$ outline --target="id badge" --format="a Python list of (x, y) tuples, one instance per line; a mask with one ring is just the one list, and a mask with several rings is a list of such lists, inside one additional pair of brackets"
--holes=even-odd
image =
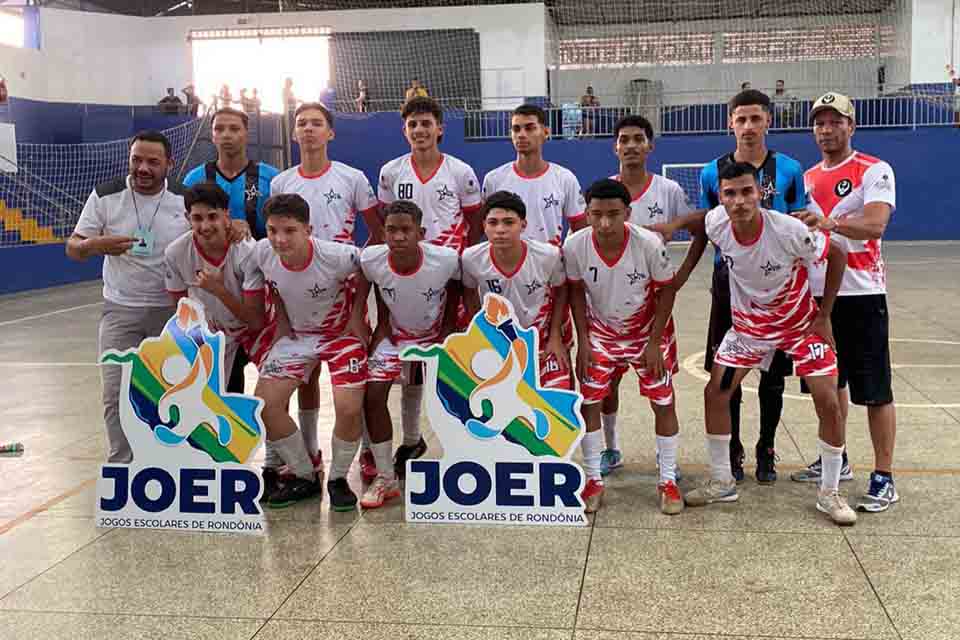
[(152, 231), (139, 229), (134, 232), (134, 243), (130, 250), (130, 254), (138, 256), (152, 256), (154, 249), (154, 236)]

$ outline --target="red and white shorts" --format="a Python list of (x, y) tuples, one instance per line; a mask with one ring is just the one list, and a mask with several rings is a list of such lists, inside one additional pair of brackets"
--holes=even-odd
[(797, 375), (802, 377), (837, 376), (837, 362), (835, 352), (824, 339), (812, 332), (796, 338), (780, 340), (764, 340), (742, 335), (732, 328), (727, 331), (713, 359), (716, 364), (733, 368), (758, 368), (766, 371), (772, 362), (776, 351), (780, 350), (788, 354), (793, 361)]
[(540, 385), (545, 388), (573, 390), (572, 372), (571, 369), (560, 363), (555, 355), (541, 352), (539, 359)]
[(413, 371), (421, 363), (415, 362), (405, 362), (400, 359), (400, 354), (407, 346), (423, 346), (434, 343), (430, 341), (399, 341), (395, 343), (385, 338), (379, 342), (368, 360), (369, 381), (374, 382), (392, 382), (398, 379), (405, 385), (413, 382)]
[(672, 404), (674, 399), (672, 380), (673, 375), (679, 372), (676, 341), (674, 331), (665, 330), (661, 346), (666, 372), (662, 378), (656, 378), (644, 367), (643, 354), (648, 342), (646, 338), (638, 340), (625, 337), (618, 340), (613, 340), (599, 337), (594, 332), (589, 335), (594, 358), (585, 378), (581, 382), (581, 390), (585, 404), (593, 404), (601, 401), (608, 395), (613, 378), (622, 376), (632, 367), (638, 375), (640, 393), (655, 404), (664, 406)]
[(285, 336), (276, 342), (258, 369), (262, 378), (285, 379), (297, 379), (304, 383), (308, 382), (313, 371), (322, 362), (326, 361), (333, 386), (345, 388), (364, 388), (368, 376), (366, 350), (362, 342), (354, 336), (350, 335), (333, 338), (299, 333), (296, 337)]

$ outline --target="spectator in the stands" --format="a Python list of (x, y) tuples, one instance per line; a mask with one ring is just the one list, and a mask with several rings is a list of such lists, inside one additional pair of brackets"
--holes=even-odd
[(785, 81), (781, 79), (776, 81), (775, 86), (775, 90), (772, 100), (774, 108), (774, 127), (784, 128), (788, 128), (796, 126), (796, 98), (787, 93), (785, 87)]
[(158, 105), (161, 113), (170, 114), (177, 114), (183, 104), (183, 103), (176, 94), (174, 88), (167, 88), (167, 95), (158, 101)]
[(594, 134), (595, 111), (600, 105), (598, 98), (594, 95), (594, 91), (593, 87), (588, 85), (584, 93), (581, 97), (580, 104), (582, 111), (582, 124), (581, 135), (587, 136)]
[(227, 108), (231, 107), (233, 100), (231, 92), (229, 87), (227, 84), (223, 84), (220, 90), (219, 97), (219, 108)]
[(8, 91), (5, 79), (3, 76), (0, 76), (0, 104), (6, 104), (8, 100)]
[(283, 90), (282, 92), (285, 111), (292, 114), (297, 110), (298, 101), (293, 91), (293, 79), (289, 77), (285, 81)]
[(256, 107), (252, 98), (247, 95), (247, 88), (242, 88), (240, 91), (240, 99), (241, 107), (244, 112), (249, 114), (256, 112)]
[(749, 81), (744, 81), (746, 82), (742, 82), (740, 86), (740, 90), (743, 91), (749, 90), (753, 87)]
[(406, 91), (405, 96), (405, 102), (415, 97), (428, 97), (429, 95), (427, 89), (421, 83), (419, 79), (413, 79), (410, 86)]
[(188, 111), (192, 116), (196, 117), (198, 114), (201, 102), (195, 92), (194, 86), (191, 83), (181, 90), (186, 99), (186, 103)]
[(358, 80), (358, 95), (355, 101), (358, 112), (366, 112), (368, 109), (368, 94), (367, 89), (363, 80)]
[(262, 102), (259, 96), (257, 88), (253, 88), (252, 91), (251, 102), (253, 106), (254, 111), (259, 113), (262, 107)]

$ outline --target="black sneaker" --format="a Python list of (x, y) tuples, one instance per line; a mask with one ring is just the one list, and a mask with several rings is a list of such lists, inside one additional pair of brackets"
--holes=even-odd
[(741, 443), (731, 441), (730, 450), (731, 472), (737, 484), (744, 482), (744, 470), (743, 465), (745, 458), (745, 453)]
[(775, 467), (777, 457), (774, 448), (761, 447), (758, 445), (756, 449), (756, 458), (757, 462), (756, 471), (756, 479), (759, 484), (772, 484), (776, 482), (777, 478), (777, 473)]
[(259, 501), (265, 503), (269, 501), (270, 497), (280, 489), (281, 485), (280, 476), (276, 468), (268, 467), (264, 467), (261, 474), (262, 478), (263, 488), (261, 496)]
[(275, 509), (288, 507), (300, 501), (314, 497), (321, 493), (321, 485), (318, 477), (315, 475), (310, 480), (295, 476), (284, 481), (281, 487), (270, 496), (267, 506)]
[(333, 511), (341, 512), (350, 511), (356, 508), (357, 500), (357, 496), (351, 489), (346, 478), (338, 478), (327, 482), (327, 489), (330, 501), (330, 506)]
[(427, 446), (422, 436), (416, 445), (400, 445), (397, 449), (394, 456), (394, 464), (395, 474), (399, 477), (405, 476), (406, 466), (407, 460), (420, 458), (427, 452)]

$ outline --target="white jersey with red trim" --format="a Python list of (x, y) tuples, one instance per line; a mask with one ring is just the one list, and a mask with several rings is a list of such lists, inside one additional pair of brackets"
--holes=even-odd
[[(856, 152), (835, 167), (825, 168), (822, 162), (804, 173), (804, 181), (808, 197), (808, 210), (837, 219), (862, 217), (865, 205), (875, 201), (889, 204), (892, 212), (896, 206), (896, 190), (893, 170), (888, 163), (860, 152)], [(881, 240), (853, 240), (834, 233), (830, 238), (842, 241), (847, 251), (847, 265), (838, 295), (869, 295), (886, 293), (886, 270), (881, 251)], [(825, 260), (815, 264), (811, 274), (811, 287), (815, 295), (823, 295), (826, 270)]]
[(567, 238), (563, 248), (568, 279), (582, 282), (585, 289), (591, 334), (606, 339), (628, 338), (632, 340), (647, 339), (655, 314), (654, 292), (659, 288), (672, 281), (675, 272), (668, 253), (659, 235), (631, 223), (626, 223), (626, 238), (620, 255), (609, 263), (600, 254), (592, 228), (581, 229)]
[(565, 284), (566, 277), (562, 254), (560, 248), (547, 243), (524, 239), (522, 259), (511, 272), (505, 272), (496, 264), (492, 245), (487, 241), (466, 249), (461, 257), (463, 286), (477, 289), (481, 301), (486, 293), (495, 293), (508, 299), (513, 306), (520, 324), (525, 328), (535, 327), (539, 335), (542, 350), (548, 337), (554, 302), (553, 288)]
[(730, 272), (730, 294), (734, 329), (740, 334), (762, 340), (796, 339), (805, 333), (818, 311), (808, 284), (808, 266), (815, 261), (826, 257), (830, 241), (825, 233), (808, 229), (804, 223), (790, 216), (761, 208), (761, 233), (755, 240), (745, 243), (739, 241), (724, 207), (718, 206), (706, 214), (705, 224), (707, 236), (721, 251)]
[(415, 202), (423, 211), (423, 226), (426, 231), (425, 239), (433, 244), (450, 247), (459, 252), (465, 244), (468, 225), (463, 212), (472, 212), (479, 208), (481, 201), (480, 185), (473, 169), (461, 160), (443, 153), (441, 164), (431, 176), (421, 177), (414, 166), (412, 155), (408, 153), (385, 164), (380, 171), (378, 194), (379, 200), (386, 205), (401, 199)]
[[(646, 186), (640, 194), (632, 198), (630, 222), (641, 226), (668, 223), (679, 217), (689, 214), (693, 210), (685, 193), (680, 185), (676, 182), (657, 174), (649, 174), (650, 176)], [(615, 175), (610, 178), (620, 182), (620, 175)]]
[(247, 295), (263, 294), (264, 280), (254, 255), (256, 244), (253, 240), (230, 244), (224, 256), (218, 261), (205, 254), (197, 243), (193, 231), (189, 231), (172, 242), (164, 251), (165, 267), (165, 284), (167, 291), (173, 294), (183, 294), (203, 304), (208, 324), (215, 330), (222, 329), (227, 335), (238, 335), (246, 329), (245, 324), (232, 313), (214, 294), (193, 285), (199, 271), (222, 272), (225, 289), (238, 298)]
[(353, 246), (310, 238), (310, 253), (308, 261), (302, 269), (296, 270), (288, 268), (274, 251), (267, 238), (258, 241), (256, 247), (256, 259), (268, 285), (277, 292), (282, 300), (293, 332), (318, 335), (331, 339), (341, 336), (349, 319), (350, 311), (347, 296), (347, 279), (359, 269), (360, 250)]
[(526, 226), (522, 238), (559, 245), (562, 241), (564, 220), (571, 221), (582, 219), (585, 214), (585, 202), (578, 180), (570, 170), (553, 163), (548, 163), (546, 169), (538, 175), (526, 177), (518, 173), (515, 162), (509, 162), (491, 171), (484, 176), (482, 192), (485, 199), (493, 193), (503, 190), (511, 192), (519, 196), (526, 206)]
[(449, 280), (459, 280), (459, 257), (453, 249), (420, 242), (420, 263), (413, 272), (406, 274), (397, 272), (390, 259), (389, 248), (383, 244), (364, 248), (360, 259), (362, 271), (368, 281), (378, 286), (383, 300), (389, 310), (394, 342), (414, 341), (419, 342), (435, 339), (439, 334), (447, 301), (446, 288)]
[(271, 180), (271, 194), (292, 193), (301, 195), (309, 204), (312, 233), (317, 239), (350, 244), (354, 244), (354, 230), (358, 211), (362, 213), (377, 207), (377, 200), (367, 178), (361, 171), (340, 162), (332, 161), (324, 172), (316, 175), (303, 174), (302, 164), (284, 171)]

